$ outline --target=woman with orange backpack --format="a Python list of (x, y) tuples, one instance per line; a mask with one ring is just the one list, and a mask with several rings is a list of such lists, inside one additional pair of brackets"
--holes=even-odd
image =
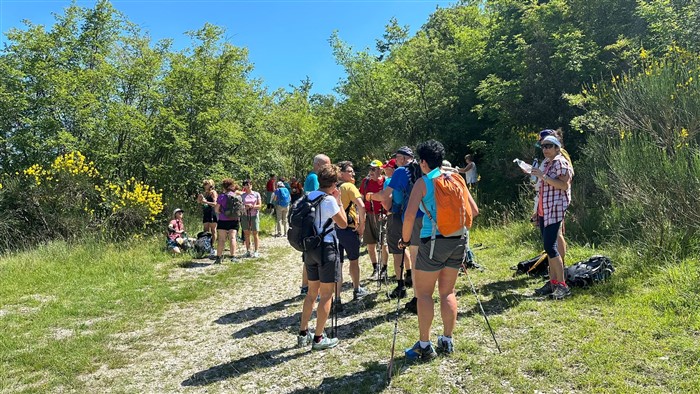
[(437, 353), (430, 340), (430, 330), (434, 314), (433, 294), (437, 283), (440, 300), (440, 309), (444, 327), (443, 334), (437, 338), (438, 351), (449, 355), (454, 351), (452, 336), (457, 317), (457, 301), (455, 293), (455, 285), (459, 270), (465, 258), (468, 242), (468, 231), (471, 226), (472, 218), (478, 215), (479, 211), (462, 177), (457, 173), (441, 169), (445, 151), (442, 143), (430, 139), (417, 147), (418, 162), (424, 175), (414, 184), (409, 200), (402, 229), (402, 238), (398, 246), (404, 248), (409, 245), (414, 222), (418, 208), (424, 212), (418, 255), (413, 268), (413, 283), (417, 304), (420, 337), (414, 346), (405, 350), (406, 358), (427, 361), (436, 357)]

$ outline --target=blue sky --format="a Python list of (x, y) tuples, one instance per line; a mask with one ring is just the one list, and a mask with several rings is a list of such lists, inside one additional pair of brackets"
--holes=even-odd
[[(329, 94), (344, 74), (343, 69), (335, 63), (328, 40), (334, 30), (338, 30), (341, 39), (356, 49), (374, 48), (376, 38), (380, 38), (390, 18), (395, 16), (401, 25), (409, 25), (412, 34), (423, 25), (437, 6), (448, 7), (452, 3), (447, 1), (427, 0), (366, 1), (358, 0), (334, 1), (312, 1), (278, 0), (272, 1), (198, 0), (113, 0), (111, 4), (132, 22), (137, 24), (155, 40), (172, 37), (175, 48), (185, 48), (191, 43), (183, 32), (200, 29), (206, 21), (226, 28), (227, 39), (235, 45), (249, 48), (249, 59), (255, 65), (254, 77), (261, 78), (270, 90), (296, 85), (308, 75), (313, 83), (313, 93)], [(3, 33), (2, 42), (6, 42), (4, 33), (13, 27), (22, 27), (21, 20), (26, 19), (50, 27), (55, 22), (52, 13), (60, 14), (72, 2), (63, 0), (0, 0), (0, 29)], [(96, 1), (76, 1), (81, 7), (92, 7)]]

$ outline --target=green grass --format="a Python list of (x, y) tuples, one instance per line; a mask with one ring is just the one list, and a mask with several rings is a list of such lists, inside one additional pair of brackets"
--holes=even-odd
[[(397, 373), (391, 385), (407, 392), (508, 392), (610, 392), (633, 393), (700, 392), (700, 261), (696, 258), (676, 262), (640, 261), (636, 251), (614, 246), (601, 249), (570, 245), (567, 261), (571, 263), (599, 253), (610, 256), (617, 269), (611, 280), (589, 289), (574, 289), (574, 296), (561, 302), (536, 300), (527, 296), (542, 282), (524, 277), (513, 277), (509, 267), (534, 255), (540, 247), (536, 233), (525, 224), (499, 229), (477, 230), (472, 233), (472, 244), (482, 243), (484, 247), (475, 251), (479, 263), (487, 267), (486, 271), (470, 273), (504, 354), (498, 355), (466, 277), (462, 276), (457, 285), (460, 314), (455, 336), (457, 351), (452, 357), (425, 364), (404, 362), (401, 351), (417, 340), (417, 322), (414, 316), (403, 314), (397, 339)], [(186, 257), (175, 258), (163, 252), (162, 236), (116, 245), (91, 242), (76, 245), (57, 242), (26, 252), (0, 258), (0, 392), (82, 391), (80, 376), (105, 365), (113, 369), (130, 362), (108, 346), (114, 334), (137, 331), (145, 322), (158, 319), (168, 307), (210, 296), (222, 288), (233, 288), (238, 281), (250, 280), (265, 264), (241, 263), (211, 273), (180, 279), (168, 278), (178, 264), (188, 261)], [(338, 392), (374, 392), (384, 389), (386, 345), (393, 333), (393, 303), (380, 302), (374, 308), (386, 308), (387, 316), (381, 315), (373, 322), (361, 322), (351, 349), (359, 358), (330, 353), (333, 367), (329, 371)], [(439, 313), (433, 325), (433, 336), (441, 332)], [(268, 259), (280, 259), (287, 251), (275, 250)], [(270, 226), (271, 220), (263, 219), (264, 226)]]

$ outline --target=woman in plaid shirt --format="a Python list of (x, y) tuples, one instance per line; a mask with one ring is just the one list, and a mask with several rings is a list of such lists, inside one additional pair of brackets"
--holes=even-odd
[(548, 294), (551, 290), (551, 297), (555, 299), (562, 299), (571, 295), (569, 288), (565, 283), (563, 261), (557, 249), (557, 236), (571, 199), (571, 180), (573, 176), (573, 169), (570, 163), (561, 153), (561, 143), (553, 134), (544, 138), (540, 143), (545, 159), (543, 163), (543, 170), (533, 168), (531, 174), (540, 179), (537, 207), (538, 223), (542, 233), (544, 248), (549, 258), (549, 267), (550, 281), (536, 292), (540, 294)]

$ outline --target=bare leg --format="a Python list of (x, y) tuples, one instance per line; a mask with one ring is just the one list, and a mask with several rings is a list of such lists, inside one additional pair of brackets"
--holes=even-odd
[(435, 284), (439, 276), (441, 271), (432, 272), (417, 270), (413, 270), (414, 280), (414, 292), (417, 299), (418, 318), (420, 338), (421, 341), (429, 341), (430, 337), (430, 329), (434, 315), (434, 310), (433, 293), (435, 288)]
[(440, 271), (438, 279), (438, 289), (440, 297), (440, 306), (442, 319), (444, 328), (443, 335), (451, 337), (457, 320), (457, 309), (458, 305), (455, 293), (455, 285), (458, 275), (458, 269), (445, 268)]

